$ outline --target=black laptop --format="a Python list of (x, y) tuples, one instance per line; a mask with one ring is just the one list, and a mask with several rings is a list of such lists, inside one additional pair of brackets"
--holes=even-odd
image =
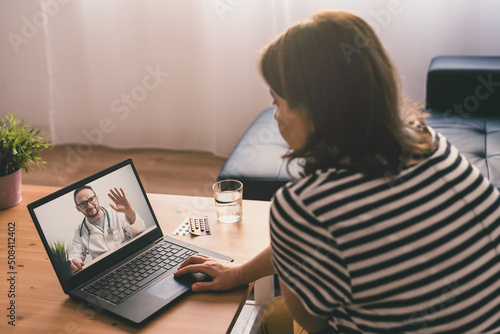
[[(86, 302), (98, 310), (104, 310), (137, 324), (141, 323), (177, 298), (189, 291), (194, 282), (207, 279), (205, 275), (198, 273), (177, 278), (172, 275), (183, 261), (190, 256), (199, 253), (229, 261), (234, 259), (164, 235), (159, 225), (135, 168), (131, 159), (127, 159), (121, 162), (34, 202), (29, 204), (28, 208), (64, 292), (73, 298)], [(103, 212), (100, 225), (85, 220), (82, 212), (77, 209), (74, 196), (75, 190), (89, 186), (97, 196), (88, 200)], [(123, 215), (112, 208), (116, 206), (109, 191), (115, 188), (126, 196), (136, 214), (135, 228), (130, 228), (130, 222)], [(80, 269), (71, 265), (70, 256), (85, 264)], [(90, 206), (88, 201), (81, 206)]]

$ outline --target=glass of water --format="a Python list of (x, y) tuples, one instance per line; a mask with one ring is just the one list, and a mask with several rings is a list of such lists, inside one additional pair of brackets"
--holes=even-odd
[(241, 220), (242, 214), (242, 202), (243, 184), (237, 180), (223, 180), (213, 184), (213, 190), (218, 220), (223, 223), (235, 223)]

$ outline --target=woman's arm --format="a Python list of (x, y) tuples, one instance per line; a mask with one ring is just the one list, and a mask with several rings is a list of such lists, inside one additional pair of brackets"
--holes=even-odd
[(178, 271), (173, 275), (178, 276), (185, 274), (200, 272), (212, 277), (212, 282), (198, 282), (192, 285), (192, 290), (197, 292), (211, 290), (229, 290), (242, 285), (248, 284), (262, 277), (272, 275), (276, 273), (271, 261), (271, 247), (269, 246), (256, 256), (244, 264), (237, 264), (219, 260), (200, 254), (191, 257), (182, 263)]

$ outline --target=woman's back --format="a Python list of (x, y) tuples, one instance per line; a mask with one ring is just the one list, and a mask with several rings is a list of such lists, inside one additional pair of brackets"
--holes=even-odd
[(274, 197), (271, 215), (273, 262), (282, 280), (293, 289), (313, 315), (329, 317), (330, 326), (341, 332), (409, 332), (460, 332), (481, 333), (500, 329), (500, 196), (498, 191), (440, 135), (434, 134), (439, 142), (437, 150), (429, 157), (416, 165), (407, 167), (402, 164), (400, 174), (376, 178), (368, 178), (359, 173), (332, 169), (318, 172), (285, 187)]

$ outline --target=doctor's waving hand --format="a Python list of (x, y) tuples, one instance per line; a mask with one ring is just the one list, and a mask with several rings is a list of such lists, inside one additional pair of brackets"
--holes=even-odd
[(77, 211), (81, 212), (84, 216), (83, 220), (78, 226), (75, 231), (74, 237), (69, 249), (69, 256), (73, 273), (82, 269), (85, 264), (84, 261), (88, 253), (94, 259), (107, 252), (114, 249), (127, 240), (131, 239), (145, 230), (145, 225), (142, 219), (133, 208), (122, 189), (111, 189), (108, 195), (115, 204), (110, 204), (110, 208), (100, 207), (98, 197), (90, 186), (86, 185), (75, 190), (74, 197)]

